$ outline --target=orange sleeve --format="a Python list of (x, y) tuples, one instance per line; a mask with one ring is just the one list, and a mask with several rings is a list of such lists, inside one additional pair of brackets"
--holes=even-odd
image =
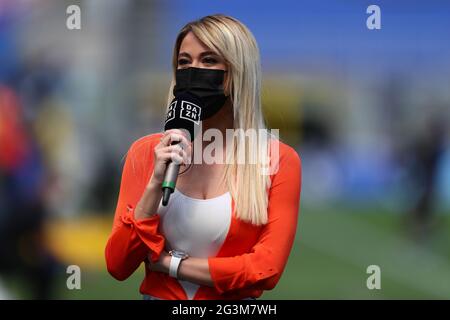
[(209, 271), (215, 287), (220, 293), (228, 291), (245, 288), (259, 290), (272, 290), (279, 280), (287, 262), (294, 241), (297, 225), (301, 186), (301, 161), (298, 154), (289, 146), (287, 151), (280, 158), (279, 170), (273, 177), (269, 193), (268, 216), (268, 223), (264, 225), (258, 240), (249, 253), (232, 257), (208, 257)]
[[(152, 261), (157, 261), (164, 247), (165, 238), (158, 231), (158, 227), (160, 219), (159, 214), (146, 219), (138, 220), (134, 220), (134, 210), (143, 193), (147, 183), (146, 178), (149, 173), (144, 171), (150, 170), (145, 164), (147, 156), (151, 154), (148, 149), (149, 145), (140, 144), (138, 139), (130, 148), (127, 154), (123, 170), (118, 200), (114, 220), (112, 232), (108, 240), (105, 250), (105, 255), (108, 272), (115, 278), (119, 280), (124, 280), (132, 274), (147, 257), (150, 252)], [(141, 151), (147, 148), (146, 152)]]

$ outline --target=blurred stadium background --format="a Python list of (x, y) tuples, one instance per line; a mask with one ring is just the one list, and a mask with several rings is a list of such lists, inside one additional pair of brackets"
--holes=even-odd
[[(249, 1), (13, 0), (0, 0), (0, 299), (46, 298), (63, 299), (141, 299), (138, 289), (143, 273), (142, 268), (125, 282), (116, 282), (105, 270), (104, 247), (111, 228), (124, 155), (132, 141), (143, 135), (161, 130), (171, 69), (171, 51), (177, 31), (188, 21), (211, 13), (225, 13), (240, 19), (253, 31), (261, 49), (264, 80), (263, 101), (268, 122), (272, 128), (279, 128), (282, 138), (297, 149), (303, 160), (303, 185), (297, 238), (286, 270), (278, 286), (261, 297), (268, 299), (351, 299), (450, 298), (450, 137), (450, 4), (445, 1), (294, 1)], [(382, 30), (371, 31), (366, 28), (366, 7), (375, 3), (381, 7)], [(67, 30), (66, 25), (66, 7), (72, 4), (81, 6), (82, 30)], [(67, 290), (67, 265), (79, 265), (82, 271), (81, 290)], [(381, 266), (381, 290), (368, 290), (366, 268), (373, 264)]]

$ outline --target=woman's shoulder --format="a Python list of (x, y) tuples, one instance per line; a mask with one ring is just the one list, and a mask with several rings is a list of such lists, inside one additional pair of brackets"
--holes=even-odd
[(295, 149), (291, 146), (283, 142), (278, 139), (272, 138), (270, 141), (270, 147), (269, 151), (270, 155), (270, 166), (268, 167), (271, 178), (286, 176), (291, 176), (301, 173), (301, 160), (299, 155)]
[(271, 139), (270, 151), (272, 156), (273, 157), (277, 157), (279, 158), (274, 160), (279, 160), (280, 163), (290, 161), (297, 162), (300, 164), (301, 161), (300, 156), (296, 150), (291, 146), (283, 142), (278, 139)]

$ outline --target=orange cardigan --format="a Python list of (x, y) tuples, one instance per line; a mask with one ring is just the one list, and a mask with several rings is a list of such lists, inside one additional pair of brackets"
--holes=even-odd
[[(258, 297), (266, 290), (272, 290), (279, 280), (287, 262), (296, 233), (301, 187), (301, 161), (294, 149), (280, 141), (279, 148), (279, 170), (271, 176), (271, 186), (269, 192), (268, 217), (269, 221), (266, 225), (256, 226), (236, 218), (234, 200), (232, 200), (232, 218), (228, 234), (216, 257), (208, 257), (209, 271), (215, 287), (200, 286), (193, 299), (240, 299), (248, 297)], [(151, 261), (158, 261), (160, 254), (164, 249), (165, 239), (159, 228), (160, 216), (156, 215), (142, 220), (134, 220), (134, 209), (153, 172), (153, 149), (159, 143), (162, 133), (156, 133), (142, 138), (134, 142), (128, 152), (123, 170), (119, 196), (112, 231), (105, 249), (106, 262), (109, 273), (118, 280), (124, 280), (130, 276), (151, 253)], [(177, 280), (165, 273), (151, 271), (146, 267), (145, 276), (140, 288), (140, 292), (164, 299), (188, 299), (184, 290)]]

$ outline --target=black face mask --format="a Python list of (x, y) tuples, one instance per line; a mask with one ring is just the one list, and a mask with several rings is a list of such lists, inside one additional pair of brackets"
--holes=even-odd
[(180, 69), (176, 70), (176, 84), (173, 91), (174, 96), (177, 97), (184, 95), (192, 95), (199, 100), (201, 109), (200, 120), (206, 119), (217, 113), (223, 106), (227, 98), (224, 93), (223, 84), (225, 71), (223, 70), (201, 68), (189, 67), (191, 68)]

